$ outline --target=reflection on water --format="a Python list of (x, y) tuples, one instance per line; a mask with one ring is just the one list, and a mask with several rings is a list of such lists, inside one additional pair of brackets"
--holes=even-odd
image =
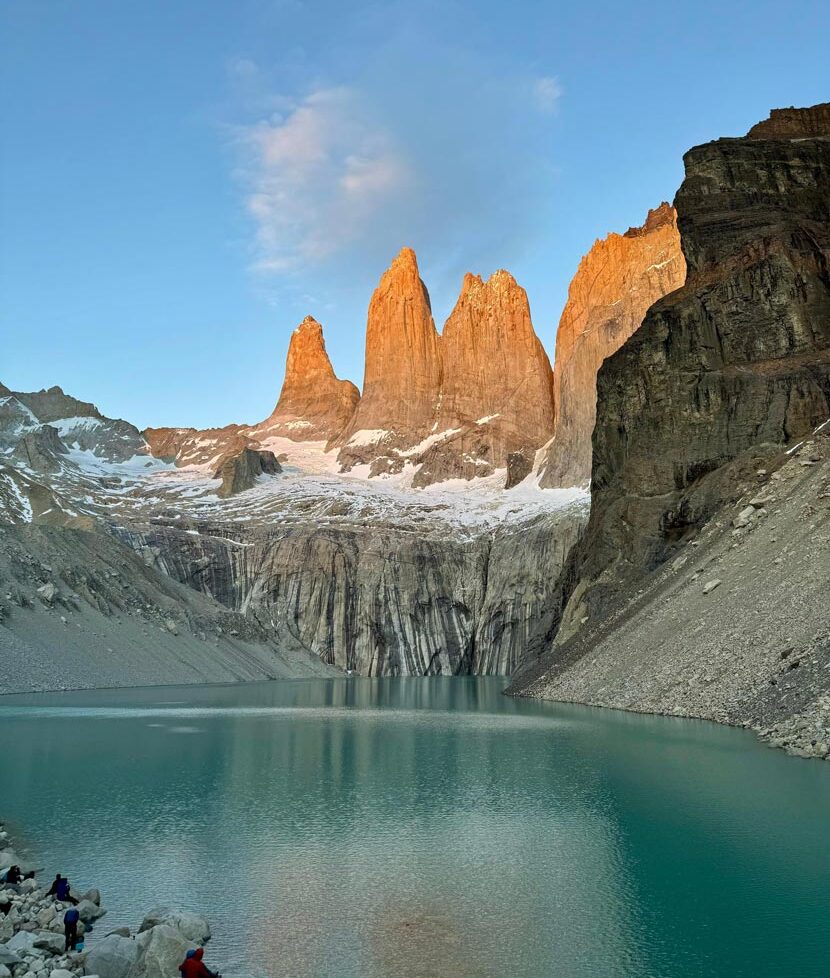
[(168, 903), (206, 913), (216, 934), (208, 956), (223, 969), (297, 978), (531, 978), (601, 976), (822, 976), (830, 933), (825, 904), (830, 874), (830, 765), (793, 760), (757, 745), (749, 735), (706, 724), (518, 701), (502, 697), (500, 680), (321, 680), (240, 686), (90, 692), (0, 699), (2, 815), (28, 833), (41, 865), (66, 872), (81, 885), (101, 885), (110, 911), (104, 929), (137, 921), (153, 904)]

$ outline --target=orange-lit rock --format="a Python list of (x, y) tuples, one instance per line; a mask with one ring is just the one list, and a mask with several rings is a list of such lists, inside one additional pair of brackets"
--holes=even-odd
[(371, 463), (375, 473), (400, 470), (404, 462), (400, 452), (418, 444), (428, 433), (433, 422), (441, 380), (441, 364), (438, 335), (435, 328), (427, 290), (420, 278), (415, 253), (404, 247), (383, 275), (370, 303), (367, 324), (363, 394), (348, 426), (335, 443), (340, 446), (339, 459), (345, 470), (359, 463)]
[(415, 460), (420, 466), (414, 480), (417, 486), (452, 478), (469, 478), (489, 474), (498, 468), (507, 468), (508, 456), (519, 453), (532, 462), (535, 451), (549, 439), (553, 429), (552, 373), (548, 357), (532, 326), (527, 295), (508, 271), (499, 270), (484, 282), (479, 275), (466, 274), (458, 301), (445, 325), (440, 340), (443, 368), (441, 393), (429, 445)]
[(596, 417), (596, 375), (603, 361), (618, 349), (639, 327), (649, 307), (659, 299), (683, 285), (686, 274), (686, 264), (681, 248), (675, 211), (668, 203), (664, 203), (649, 212), (644, 226), (630, 229), (622, 235), (613, 233), (596, 243), (582, 260), (569, 288), (568, 298), (557, 332), (553, 382), (556, 419), (554, 439), (548, 449), (542, 472), (541, 485), (548, 487), (580, 485), (589, 481), (591, 472), (591, 439)]
[(278, 402), (272, 414), (259, 428), (261, 434), (278, 435), (297, 441), (328, 440), (336, 437), (348, 424), (360, 399), (359, 391), (351, 381), (337, 379), (327, 354), (321, 325), (309, 315), (293, 332), (288, 349), (284, 382)]

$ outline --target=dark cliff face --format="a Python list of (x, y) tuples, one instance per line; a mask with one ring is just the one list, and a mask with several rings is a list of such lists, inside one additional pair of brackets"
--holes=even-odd
[(721, 139), (692, 149), (685, 156), (686, 175), (675, 201), (688, 274), (685, 286), (653, 305), (641, 327), (601, 369), (598, 376), (598, 412), (593, 441), (592, 512), (586, 537), (574, 562), (574, 584), (592, 617), (604, 611), (617, 588), (669, 556), (673, 543), (722, 501), (711, 489), (703, 502), (696, 491), (702, 478), (753, 447), (767, 443), (779, 444), (808, 434), (830, 415), (830, 115), (827, 104), (806, 110), (784, 110), (739, 139)]

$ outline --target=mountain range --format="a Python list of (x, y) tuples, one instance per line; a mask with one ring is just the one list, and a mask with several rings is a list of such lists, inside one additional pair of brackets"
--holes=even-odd
[(559, 326), (553, 368), (533, 326), (526, 293), (507, 271), (465, 276), (455, 307), (439, 334), (414, 252), (404, 247), (381, 277), (368, 308), (363, 389), (336, 377), (326, 352), (322, 326), (309, 315), (292, 334), (281, 393), (268, 419), (216, 429), (158, 428), (142, 431), (56, 389), (26, 393), (0, 388), (0, 687), (18, 688), (205, 680), (348, 670), (364, 674), (511, 673), (515, 692), (746, 723), (792, 751), (830, 755), (830, 604), (827, 600), (830, 511), (830, 105), (776, 111), (743, 137), (722, 139), (689, 150), (677, 199), (650, 211), (642, 225), (596, 242), (577, 268)]

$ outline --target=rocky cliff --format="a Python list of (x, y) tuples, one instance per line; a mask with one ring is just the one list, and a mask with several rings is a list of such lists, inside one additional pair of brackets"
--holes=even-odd
[[(634, 708), (685, 711), (763, 726), (765, 716), (784, 726), (807, 714), (806, 726), (826, 716), (826, 680), (808, 683), (799, 674), (779, 684), (768, 663), (788, 657), (795, 636), (815, 666), (802, 675), (825, 676), (830, 618), (827, 602), (817, 598), (828, 576), (826, 482), (821, 477), (800, 497), (795, 473), (820, 465), (827, 448), (803, 442), (826, 428), (830, 404), (830, 105), (775, 113), (743, 138), (722, 139), (692, 149), (685, 157), (686, 176), (675, 201), (688, 271), (686, 284), (651, 307), (640, 329), (602, 366), (598, 378), (598, 413), (593, 442), (592, 505), (588, 529), (570, 562), (567, 607), (547, 676), (537, 680), (545, 693)], [(777, 567), (798, 534), (806, 533), (802, 560), (790, 559), (787, 577), (772, 591), (767, 587), (723, 589), (726, 579), (697, 563), (695, 547), (703, 545), (702, 528), (713, 539), (725, 536), (724, 554), (744, 548), (746, 530), (768, 518), (782, 523), (769, 533), (768, 545), (778, 547)], [(653, 626), (664, 598), (654, 583), (666, 567), (680, 571), (685, 561), (705, 598), (696, 622), (683, 631), (685, 593), (680, 591), (662, 630)], [(617, 667), (612, 683), (607, 668), (629, 621), (639, 612), (642, 677)], [(709, 702), (688, 692), (701, 680), (698, 658), (707, 640), (712, 647), (705, 681), (720, 693)], [(706, 609), (725, 605), (724, 627), (705, 640)], [(764, 664), (732, 682), (747, 643)], [(733, 559), (735, 575), (745, 565), (747, 583), (758, 578), (758, 568), (744, 552)], [(751, 488), (754, 480), (764, 485), (773, 472), (780, 485), (770, 494)], [(780, 599), (786, 593), (815, 595), (805, 603)], [(728, 623), (730, 618), (747, 632), (740, 641)]]
[[(527, 649), (543, 650), (562, 603), (561, 570), (586, 518), (585, 495), (544, 493), (516, 502), (496, 490), (422, 493), (368, 481), (281, 467), (244, 427), (199, 433), (186, 429), (153, 434), (160, 459), (142, 452), (129, 459), (110, 458), (109, 440), (119, 440), (106, 418), (98, 418), (96, 451), (68, 448), (57, 433), (67, 418), (43, 425), (11, 391), (0, 404), (0, 435), (6, 448), (0, 462), (0, 649), (7, 648), (23, 686), (45, 683), (49, 650), (72, 625), (61, 647), (72, 650), (55, 681), (88, 683), (96, 670), (110, 683), (161, 681), (168, 654), (170, 679), (190, 681), (203, 654), (205, 678), (300, 674), (328, 665), (372, 676), (511, 672)], [(128, 668), (119, 654), (104, 649), (144, 643)], [(0, 670), (0, 687), (14, 682)], [(39, 599), (38, 588), (48, 588), (51, 596)], [(225, 454), (239, 440), (239, 452)]]
[(378, 517), (369, 525), (355, 522), (347, 516), (336, 521), (298, 520), (291, 522), (239, 525), (206, 521), (185, 530), (175, 521), (158, 519), (153, 526), (133, 524), (117, 531), (138, 551), (158, 554), (157, 563), (170, 577), (215, 598), (224, 606), (270, 624), (275, 641), (303, 648), (326, 663), (364, 675), (509, 674), (527, 654), (541, 655), (564, 601), (559, 575), (584, 522), (585, 507), (577, 505), (470, 536), (440, 522), (424, 524), (417, 533), (398, 521)]
[(553, 383), (556, 412), (555, 433), (542, 466), (541, 485), (547, 487), (587, 484), (591, 471), (591, 439), (596, 416), (596, 375), (603, 361), (614, 352), (638, 329), (651, 304), (683, 285), (686, 270), (674, 208), (664, 203), (649, 212), (645, 223), (622, 234), (611, 234), (596, 243), (582, 260), (569, 288), (568, 299), (557, 330)]
[(527, 295), (508, 272), (500, 269), (484, 282), (479, 275), (466, 274), (457, 303), (443, 329), (440, 340), (443, 369), (442, 383), (428, 446), (414, 459), (419, 468), (413, 484), (421, 486), (451, 478), (469, 478), (491, 474), (496, 468), (505, 468), (511, 453), (520, 453), (532, 462), (537, 449), (548, 440), (553, 429), (552, 375), (549, 360), (532, 326)]
[(271, 416), (258, 427), (266, 430), (271, 434), (281, 435), (296, 441), (328, 441), (337, 437), (350, 421), (360, 399), (360, 392), (350, 381), (337, 379), (327, 354), (321, 325), (312, 317), (308, 315), (292, 334), (287, 355), (284, 381), (278, 402)]
[(335, 441), (339, 447), (339, 461), (346, 471), (358, 464), (371, 464), (371, 474), (400, 471), (404, 464), (402, 453), (421, 442), (431, 430), (441, 385), (441, 360), (438, 335), (433, 320), (428, 292), (420, 278), (415, 252), (404, 247), (384, 274), (370, 301), (366, 330), (364, 382), (362, 396), (347, 428)]

